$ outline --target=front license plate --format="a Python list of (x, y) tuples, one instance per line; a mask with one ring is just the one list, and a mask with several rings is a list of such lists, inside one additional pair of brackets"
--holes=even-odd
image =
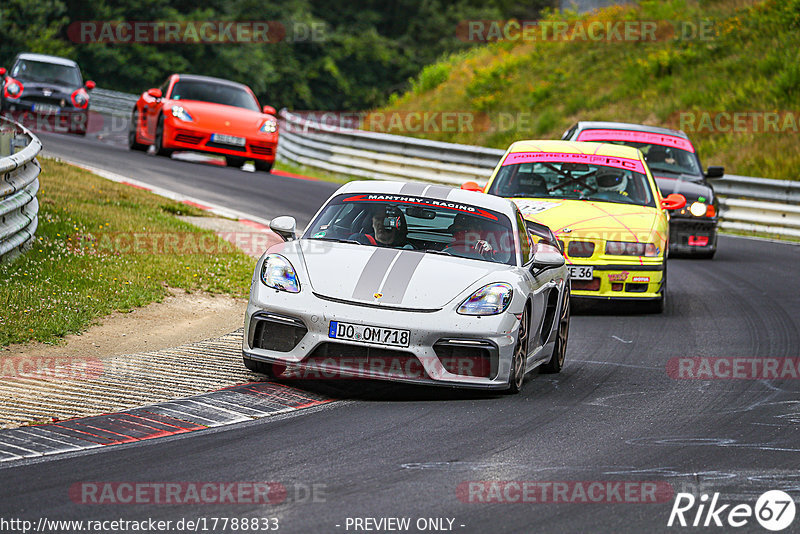
[(241, 137), (232, 136), (224, 134), (211, 134), (211, 141), (213, 142), (235, 146), (245, 146), (246, 142), (246, 139)]
[(331, 321), (329, 328), (329, 338), (347, 340), (384, 345), (402, 347), (409, 347), (410, 332), (406, 330), (395, 329), (353, 324), (336, 321)]
[(58, 106), (45, 104), (34, 104), (33, 109), (34, 112), (42, 114), (57, 114), (60, 112), (60, 108)]
[(568, 267), (571, 279), (576, 280), (593, 280), (593, 266), (584, 266), (572, 265)]

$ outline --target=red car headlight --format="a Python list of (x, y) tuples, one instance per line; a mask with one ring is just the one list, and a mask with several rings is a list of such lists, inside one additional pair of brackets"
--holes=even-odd
[(6, 98), (15, 99), (19, 98), (24, 91), (24, 87), (22, 83), (15, 80), (9, 77), (7, 80), (4, 90), (5, 96)]
[(71, 98), (73, 105), (77, 108), (82, 109), (86, 109), (89, 103), (89, 99), (88, 95), (84, 89), (80, 88), (72, 93)]

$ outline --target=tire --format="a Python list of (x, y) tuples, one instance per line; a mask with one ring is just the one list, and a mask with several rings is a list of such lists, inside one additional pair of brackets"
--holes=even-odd
[(128, 146), (130, 150), (147, 152), (148, 148), (148, 145), (139, 143), (137, 139), (137, 132), (139, 120), (139, 112), (135, 107), (131, 114), (128, 135)]
[(716, 252), (716, 250), (712, 250), (714, 251), (698, 253), (693, 256), (698, 259), (702, 259), (709, 260), (713, 259), (714, 256)]
[(570, 317), (571, 317), (570, 298), (570, 292), (568, 284), (565, 290), (557, 332), (557, 336), (552, 356), (549, 362), (540, 367), (542, 373), (559, 373), (562, 369), (565, 361), (566, 351), (568, 340)]
[(659, 314), (663, 313), (666, 307), (667, 293), (667, 262), (665, 259), (663, 273), (663, 281), (661, 291), (661, 295), (658, 299), (651, 301), (645, 303), (645, 309), (646, 313), (655, 314)]
[(256, 373), (264, 375), (270, 379), (274, 379), (285, 371), (285, 366), (255, 360), (243, 357), (244, 366), (249, 370)]
[(267, 173), (270, 173), (273, 166), (273, 162), (266, 161), (260, 160), (255, 160), (254, 165), (257, 171), (263, 171)]
[(525, 307), (518, 332), (517, 343), (514, 349), (514, 354), (512, 360), (512, 364), (509, 376), (509, 387), (503, 391), (507, 394), (516, 394), (520, 392), (525, 379), (525, 368), (527, 356), (529, 339), (529, 317), (528, 306)]
[(163, 147), (163, 138), (164, 120), (163, 115), (159, 115), (158, 121), (156, 126), (155, 141), (156, 155), (160, 156), (169, 157), (174, 151), (171, 149), (167, 149)]
[(226, 166), (230, 167), (241, 168), (244, 164), (246, 160), (244, 158), (232, 156), (225, 156)]

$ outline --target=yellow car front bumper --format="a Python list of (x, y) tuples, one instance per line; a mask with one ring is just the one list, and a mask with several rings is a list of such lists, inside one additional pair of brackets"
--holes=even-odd
[[(658, 264), (606, 265), (593, 265), (593, 280), (571, 280), (571, 293), (573, 297), (622, 300), (650, 300), (660, 298), (664, 289), (665, 273), (663, 263)], [(589, 265), (576, 263), (570, 264), (576, 266)]]

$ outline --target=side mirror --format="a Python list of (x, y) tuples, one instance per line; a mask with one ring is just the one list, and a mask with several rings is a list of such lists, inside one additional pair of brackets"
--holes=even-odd
[(296, 221), (294, 217), (290, 216), (281, 216), (273, 219), (270, 223), (270, 229), (284, 239), (284, 241), (291, 241), (296, 239), (295, 230), (296, 232)]
[(7, 71), (6, 70), (5, 68), (1, 67), (0, 68), (0, 76), (5, 76)]
[(558, 268), (565, 264), (565, 258), (557, 247), (543, 241), (537, 244), (536, 250), (530, 265), (531, 270), (535, 274), (549, 269)]
[(147, 95), (148, 95), (153, 98), (158, 99), (162, 98), (162, 92), (160, 89), (156, 88), (152, 88), (147, 91)]
[(274, 107), (268, 105), (264, 105), (266, 106), (263, 106), (262, 111), (264, 114), (267, 114), (275, 116), (277, 113)]
[(483, 190), (476, 182), (472, 181), (469, 181), (462, 184), (461, 189), (464, 190), (479, 192), (482, 192)]
[(724, 167), (720, 166), (709, 166), (705, 174), (705, 177), (711, 179), (724, 177)]
[(88, 80), (85, 84), (85, 86), (86, 90), (90, 91), (94, 89), (96, 87), (96, 83), (94, 81), (90, 80)]
[(661, 201), (661, 207), (666, 210), (674, 210), (683, 208), (686, 204), (686, 199), (682, 194), (674, 193), (669, 195)]

